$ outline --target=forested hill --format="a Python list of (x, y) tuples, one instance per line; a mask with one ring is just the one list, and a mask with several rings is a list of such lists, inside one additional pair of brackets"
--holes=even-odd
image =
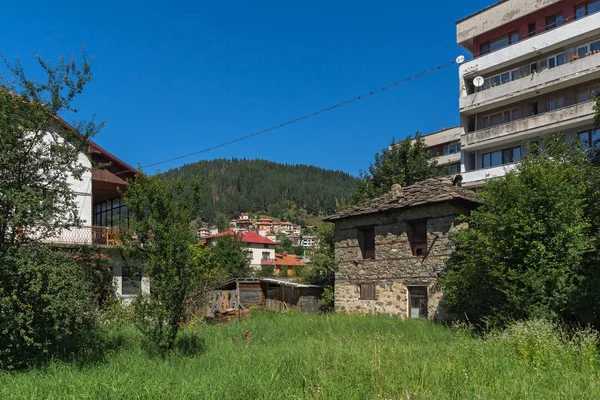
[(296, 220), (291, 222), (302, 223), (299, 219), (304, 215), (313, 216), (325, 214), (330, 209), (335, 209), (336, 200), (349, 201), (356, 179), (345, 172), (328, 170), (313, 166), (281, 164), (264, 160), (232, 159), (219, 159), (210, 161), (202, 161), (167, 171), (165, 176), (188, 178), (199, 176), (206, 178), (210, 191), (207, 195), (205, 211), (201, 217), (205, 221), (213, 221), (218, 213), (223, 213), (228, 218), (237, 217), (240, 212), (263, 213), (276, 218)]

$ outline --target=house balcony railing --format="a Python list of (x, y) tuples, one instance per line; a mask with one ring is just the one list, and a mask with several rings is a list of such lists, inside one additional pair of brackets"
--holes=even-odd
[(474, 149), (483, 146), (487, 146), (492, 143), (503, 141), (509, 138), (514, 138), (516, 134), (522, 141), (545, 134), (561, 131), (575, 127), (585, 123), (592, 122), (595, 114), (593, 101), (586, 101), (532, 116), (519, 119), (487, 128), (466, 133), (462, 138), (461, 145), (463, 149)]
[(74, 227), (64, 228), (55, 236), (46, 239), (45, 242), (54, 244), (67, 245), (89, 245), (104, 246), (108, 247), (121, 245), (120, 233), (122, 228), (114, 227), (83, 226), (81, 227)]

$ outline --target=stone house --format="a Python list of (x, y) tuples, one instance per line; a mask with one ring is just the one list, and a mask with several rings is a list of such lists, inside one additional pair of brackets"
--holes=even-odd
[(415, 318), (433, 318), (441, 316), (439, 306), (442, 294), (436, 283), (451, 251), (448, 236), (456, 227), (456, 218), (461, 215), (467, 215), (478, 203), (475, 192), (461, 188), (462, 176), (433, 178), (403, 188), (395, 184), (391, 191), (380, 197), (355, 206), (328, 217), (324, 220), (335, 223), (335, 251), (337, 266), (335, 281), (335, 309), (339, 312), (384, 314)]

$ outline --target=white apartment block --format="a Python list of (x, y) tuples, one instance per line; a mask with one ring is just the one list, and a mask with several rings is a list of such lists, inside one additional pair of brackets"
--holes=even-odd
[(425, 143), (437, 160), (438, 166), (442, 171), (451, 174), (456, 174), (461, 172), (461, 135), (464, 130), (460, 127), (444, 128), (442, 130), (424, 135), (422, 137)]
[[(479, 188), (487, 178), (502, 176), (524, 156), (523, 144), (527, 141), (539, 141), (542, 136), (561, 132), (569, 139), (579, 138), (590, 147), (600, 136), (593, 128), (594, 118), (592, 95), (600, 89), (600, 0), (583, 1), (579, 0), (503, 0), (457, 22), (457, 43), (473, 55), (473, 59), (461, 65), (459, 70), (460, 88), (460, 114), (463, 131), (461, 137), (463, 187)], [(482, 86), (476, 86), (476, 77), (483, 77)]]

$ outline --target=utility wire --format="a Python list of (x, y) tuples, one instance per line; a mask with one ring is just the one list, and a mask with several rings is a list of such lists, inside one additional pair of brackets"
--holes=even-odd
[[(247, 135), (210, 147), (168, 159), (150, 164), (142, 166), (142, 168), (149, 168), (196, 155), (234, 144), (281, 128), (298, 122), (333, 110), (378, 94), (390, 89), (394, 88), (400, 85), (417, 79), (456, 64), (455, 59), (453, 61), (446, 63), (407, 78), (395, 82), (380, 88), (325, 108), (279, 124), (251, 134)], [(129, 172), (129, 170), (116, 173), (116, 175)]]

